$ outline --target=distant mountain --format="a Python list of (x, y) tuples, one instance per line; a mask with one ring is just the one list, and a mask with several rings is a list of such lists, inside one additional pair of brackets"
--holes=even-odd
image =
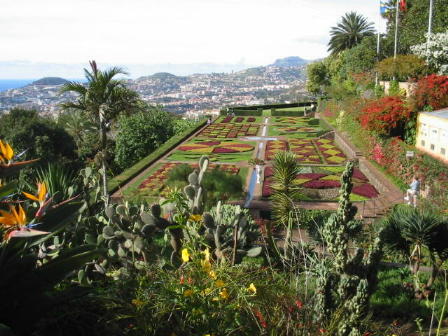
[(45, 77), (31, 83), (31, 85), (62, 85), (69, 82), (68, 80), (58, 77)]
[(300, 57), (296, 56), (292, 56), (290, 57), (289, 57), (278, 59), (272, 64), (272, 66), (283, 67), (292, 67), (305, 65), (311, 62), (311, 61), (303, 59)]

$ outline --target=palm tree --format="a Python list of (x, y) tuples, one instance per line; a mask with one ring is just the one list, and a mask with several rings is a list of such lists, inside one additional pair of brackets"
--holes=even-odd
[[(384, 227), (383, 237), (385, 245), (409, 258), (410, 262), (410, 267), (413, 274), (417, 274), (419, 270), (423, 257), (423, 249), (427, 251), (432, 268), (432, 273), (426, 285), (429, 288), (434, 282), (439, 272), (440, 267), (444, 261), (448, 259), (448, 225), (445, 219), (436, 214), (411, 207), (405, 206), (397, 206), (393, 210), (383, 221)], [(419, 285), (416, 280), (416, 291), (419, 291)]]
[[(295, 203), (300, 197), (299, 188), (295, 180), (300, 169), (297, 163), (297, 159), (294, 153), (284, 151), (276, 154), (273, 163), (273, 170), (272, 185), (273, 193), (271, 197), (273, 211), (273, 218), (276, 223), (282, 225), (286, 228), (286, 235), (284, 243), (284, 260), (288, 260), (288, 254), (292, 247), (292, 234), (293, 216), (296, 208)], [(268, 242), (270, 241), (271, 229), (272, 228), (268, 227)], [(276, 248), (273, 252), (277, 253)]]
[(342, 17), (342, 21), (337, 24), (337, 26), (331, 28), (330, 33), (331, 37), (328, 50), (333, 54), (337, 54), (344, 50), (349, 49), (359, 44), (364, 37), (373, 35), (374, 33), (373, 23), (369, 23), (365, 17), (355, 12), (351, 12), (346, 14)]
[(86, 85), (75, 82), (69, 82), (62, 87), (61, 92), (74, 92), (78, 94), (76, 101), (62, 104), (62, 108), (66, 110), (75, 110), (80, 111), (96, 125), (98, 125), (101, 151), (99, 155), (101, 163), (101, 169), (103, 189), (103, 195), (107, 205), (109, 197), (107, 187), (106, 158), (107, 132), (111, 122), (121, 113), (129, 111), (137, 108), (139, 102), (139, 98), (136, 92), (125, 88), (123, 80), (113, 79), (118, 75), (123, 74), (127, 74), (124, 70), (118, 67), (113, 67), (104, 71), (99, 70), (95, 61), (90, 61), (91, 70), (84, 69), (85, 75), (87, 81)]

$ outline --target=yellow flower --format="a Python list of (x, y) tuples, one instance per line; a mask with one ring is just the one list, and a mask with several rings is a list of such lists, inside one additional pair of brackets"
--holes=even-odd
[(133, 299), (132, 302), (132, 304), (138, 307), (142, 306), (144, 303), (144, 302), (138, 299)]
[(194, 214), (190, 215), (189, 220), (196, 222), (200, 222), (202, 219), (202, 215), (199, 214), (193, 215)]
[(4, 161), (8, 162), (11, 161), (14, 156), (14, 152), (11, 146), (7, 143), (0, 140), (0, 161)]
[(254, 294), (256, 294), (257, 290), (254, 284), (252, 283), (251, 283), (248, 288), (248, 290)]
[(218, 280), (216, 281), (215, 282), (215, 286), (218, 287), (218, 288), (226, 286), (225, 285), (225, 284), (222, 280)]
[(190, 255), (188, 251), (188, 249), (184, 248), (182, 251), (182, 259), (184, 262), (188, 262), (190, 259)]
[(44, 182), (39, 182), (41, 183), (37, 183), (38, 190), (36, 196), (28, 193), (24, 192), (23, 193), (26, 197), (30, 199), (38, 202), (42, 205), (45, 202), (47, 194), (47, 190), (46, 186)]
[(209, 270), (209, 274), (210, 278), (212, 278), (214, 280), (218, 279), (217, 278), (215, 271), (211, 270), (210, 272)]
[(220, 297), (225, 300), (229, 298), (229, 294), (226, 288), (223, 288), (219, 293)]
[(183, 294), (185, 297), (189, 297), (193, 295), (194, 294), (193, 290), (188, 289), (186, 290), (185, 290)]
[(212, 291), (212, 289), (210, 288), (206, 288), (203, 290), (203, 294), (205, 295), (209, 295)]
[(204, 260), (205, 260), (209, 261), (210, 259), (210, 254), (208, 246), (202, 253), (205, 255)]
[(14, 206), (10, 206), (10, 212), (4, 211), (5, 210), (0, 210), (0, 224), (2, 224), (7, 227), (21, 226), (25, 226), (26, 224), (26, 215), (21, 205), (18, 205), (17, 208)]
[(210, 272), (211, 270), (211, 263), (207, 260), (201, 260), (201, 265), (204, 271), (206, 272)]

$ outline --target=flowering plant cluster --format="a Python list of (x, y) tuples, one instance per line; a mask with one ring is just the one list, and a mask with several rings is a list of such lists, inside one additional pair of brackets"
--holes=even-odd
[(346, 161), (346, 157), (340, 149), (334, 144), (333, 140), (327, 139), (320, 139), (316, 140), (306, 139), (290, 139), (287, 141), (280, 140), (268, 141), (266, 146), (265, 157), (266, 160), (272, 160), (277, 152), (289, 150), (295, 154), (298, 162), (302, 164), (310, 163), (311, 164), (318, 164), (322, 163), (329, 164), (340, 164)]
[(440, 109), (448, 106), (448, 76), (440, 76), (433, 74), (419, 80), (413, 93), (412, 101), (413, 101), (414, 108), (417, 112), (422, 110), (428, 107), (428, 106), (434, 110)]
[[(241, 335), (269, 334), (280, 328), (292, 327), (307, 330), (314, 330), (313, 321), (309, 318), (311, 309), (294, 290), (289, 291), (285, 287), (280, 290), (281, 283), (269, 267), (249, 266), (242, 268), (231, 267), (225, 262), (217, 262), (207, 247), (203, 251), (185, 247), (182, 251), (182, 264), (179, 269), (171, 272), (159, 271), (155, 266), (149, 277), (145, 275), (135, 297), (131, 300), (137, 324), (133, 326), (134, 331), (144, 334), (143, 330), (150, 325), (156, 325), (152, 330), (163, 331), (157, 334), (178, 335), (192, 334), (199, 335), (221, 335), (230, 334), (232, 330), (238, 330)], [(170, 320), (182, 320), (183, 323), (174, 323)]]
[[(296, 177), (296, 183), (306, 191), (306, 189), (332, 189), (339, 188), (341, 185), (340, 180), (343, 167), (320, 167), (311, 169), (315, 172), (309, 172), (299, 173)], [(355, 168), (352, 179), (354, 186), (352, 192), (353, 194), (367, 198), (373, 198), (378, 196), (379, 194), (375, 187), (370, 184), (367, 178), (359, 169)], [(273, 191), (271, 187), (272, 181), (273, 171), (272, 167), (266, 167), (264, 173), (264, 182), (262, 191), (263, 197), (269, 197)]]
[(234, 138), (246, 136), (257, 136), (259, 129), (259, 124), (240, 124), (220, 123), (216, 123), (210, 125), (203, 130), (198, 136), (202, 137), (213, 138)]
[(255, 147), (247, 143), (232, 141), (197, 141), (199, 142), (187, 143), (178, 147), (177, 150), (182, 151), (196, 153), (210, 154), (215, 153), (215, 154), (230, 153), (236, 153), (252, 151)]
[(391, 135), (395, 134), (402, 135), (404, 131), (404, 127), (407, 119), (409, 118), (411, 111), (406, 105), (402, 97), (398, 96), (388, 96), (370, 102), (363, 108), (359, 117), (359, 120), (363, 128), (370, 131), (374, 131), (381, 135)]
[(220, 122), (225, 123), (232, 123), (230, 122), (239, 123), (243, 123), (245, 122), (252, 123), (256, 121), (256, 118), (254, 117), (237, 117), (227, 116)]

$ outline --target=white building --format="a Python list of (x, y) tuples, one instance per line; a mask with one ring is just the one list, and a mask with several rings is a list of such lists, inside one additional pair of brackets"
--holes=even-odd
[(434, 157), (448, 164), (448, 108), (432, 112), (420, 112), (418, 116), (417, 125), (416, 147), (420, 150), (425, 152)]

